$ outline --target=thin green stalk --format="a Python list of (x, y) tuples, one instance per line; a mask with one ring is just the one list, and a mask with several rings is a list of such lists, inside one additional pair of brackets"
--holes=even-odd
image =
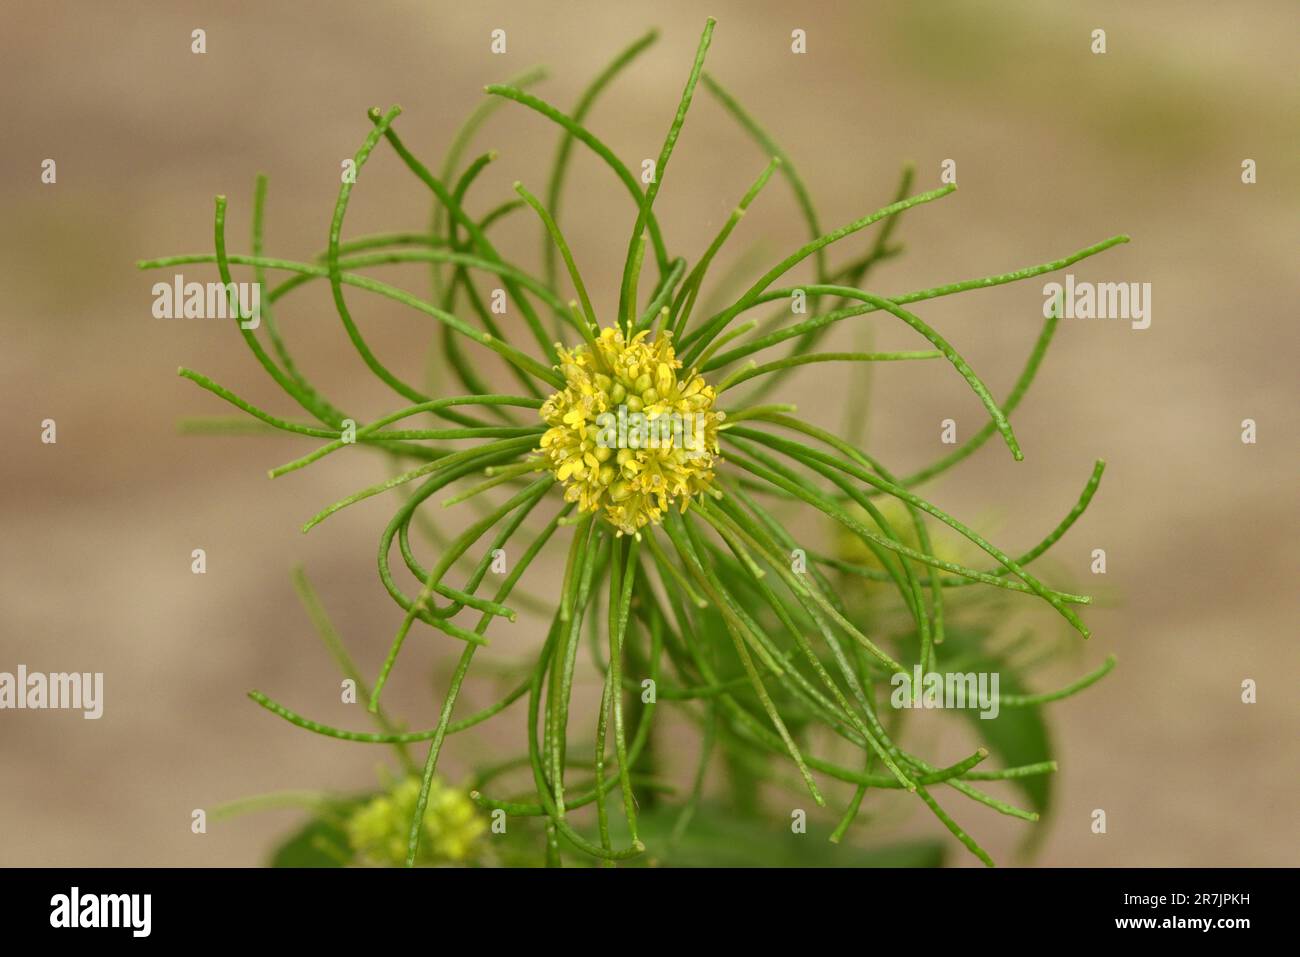
[(866, 227), (909, 208), (943, 198), (956, 189), (950, 185), (890, 205), (819, 237), (788, 256), (757, 280), (743, 296), (732, 306), (706, 321), (693, 332), (684, 337), (681, 344), (685, 347), (695, 343), (694, 356), (698, 354), (734, 317), (754, 303), (758, 298), (775, 280), (812, 254)]
[(180, 367), (177, 374), (194, 382), (202, 388), (278, 430), (320, 438), (333, 438), (337, 431), (292, 422), (276, 417), (253, 405), (202, 374), (184, 367)]
[[(346, 416), (329, 403), (308, 381), (298, 369), (280, 334), (270, 297), (263, 297), (260, 302), (260, 316), (265, 325), (273, 347), (285, 371), (301, 388), (304, 394), (311, 402), (314, 414), (323, 421), (333, 424), (341, 422)], [(264, 224), (268, 179), (265, 174), (259, 174), (255, 181), (252, 223), (252, 256), (262, 257), (264, 245)], [(257, 265), (254, 269), (254, 280), (261, 289), (267, 290), (265, 268)]]
[[(408, 866), (413, 866), (416, 858), (431, 785), (446, 734), (456, 730), (451, 717), (476, 647), (470, 643), (463, 651), (442, 706), (438, 725), (434, 730), (423, 773), (421, 788), (408, 842)], [(496, 601), (505, 601), (515, 585), (557, 528), (559, 518), (568, 511), (567, 507), (554, 517), (532, 543), (503, 582), (496, 595)], [(477, 633), (484, 634), (492, 619), (484, 614), (476, 628)], [(523, 509), (525, 515), (537, 500)], [(510, 698), (499, 707), (505, 708)]]
[(620, 306), (619, 314), (626, 336), (630, 339), (634, 333), (637, 320), (636, 309), (638, 283), (645, 253), (645, 237), (644, 232), (633, 244), (632, 252), (625, 278), (624, 292), (626, 307)]
[[(345, 677), (354, 683), (357, 694), (360, 699), (368, 700), (370, 696), (369, 686), (345, 646), (340, 635), (325, 610), (319, 595), (311, 584), (302, 566), (296, 566), (293, 571), (293, 584), (301, 602), (316, 630)], [(393, 735), (397, 733), (396, 727), (386, 712), (381, 708), (374, 712), (376, 723), (384, 734)], [(404, 743), (397, 742), (395, 748), (398, 758), (407, 774), (414, 773), (415, 766)]]
[[(481, 405), (490, 406), (508, 406), (535, 409), (541, 408), (541, 401), (528, 397), (501, 395), (479, 394), (432, 400), (411, 406), (384, 416), (356, 429), (354, 437), (356, 441), (370, 439), (373, 435), (382, 438), (386, 434), (381, 431), (387, 425), (424, 412), (432, 412), (449, 407)], [(302, 468), (352, 443), (337, 439), (296, 460), (270, 470), (268, 476), (274, 478)]]
[[(469, 146), (478, 131), (501, 105), (501, 100), (484, 99), (477, 104), (454, 134), (446, 151), (440, 171), (441, 182), (450, 181), (463, 153)], [(543, 67), (533, 67), (507, 81), (515, 87), (525, 88), (546, 78), (549, 72)], [(448, 227), (447, 207), (435, 202), (432, 218), (432, 233), (441, 236)], [(432, 275), (435, 298), (441, 298), (443, 294), (443, 277), (435, 265)]]
[[(520, 505), (531, 498), (538, 497), (554, 482), (553, 477), (545, 476), (515, 496), (493, 513), (471, 526), (454, 541), (449, 551), (444, 554), (432, 571), (420, 594), (406, 615), (388, 651), (370, 697), (369, 706), (371, 711), (377, 710), (380, 696), (407, 635), (416, 616), (416, 611), (431, 594), (434, 585), (451, 565), (453, 561), (471, 545), (487, 530)], [(441, 629), (473, 644), (485, 644), (486, 640), (480, 633), (466, 632), (444, 624)]]
[(575, 327), (590, 341), (592, 337), (592, 330), (598, 330), (600, 326), (586, 288), (568, 245), (556, 222), (544, 206), (517, 180), (513, 185), (514, 189), (537, 214), (563, 258), (580, 301), (589, 327), (584, 329), (581, 324), (574, 322)]
[[(1061, 259), (1003, 274), (958, 282), (890, 297), (890, 301), (900, 306), (976, 289), (1011, 283), (1061, 269), (1130, 240), (1127, 235), (1117, 235)], [(699, 367), (705, 373), (785, 340), (803, 335), (813, 329), (855, 316), (877, 311), (879, 307), (872, 302), (864, 305), (833, 311), (801, 322), (758, 338), (742, 347), (717, 356), (706, 365)], [(860, 290), (849, 287), (829, 285), (810, 285), (801, 287), (774, 290), (757, 297), (751, 305), (789, 297), (798, 289), (810, 295), (815, 292), (860, 299)]]
[(640, 269), (640, 259), (644, 254), (645, 230), (682, 127), (690, 107), (716, 23), (714, 18), (708, 16), (697, 50), (694, 61), (675, 114), (654, 167), (654, 174), (638, 206), (638, 213), (629, 241), (622, 278), (618, 315), (629, 315), (628, 332), (632, 332), (635, 316), (635, 279)]
[(1063, 688), (1053, 692), (1034, 694), (1008, 695), (1000, 695), (998, 700), (1002, 707), (1025, 707), (1065, 699), (1089, 687), (1102, 679), (1115, 667), (1117, 658), (1112, 653), (1099, 668)]
[[(1018, 406), (1034, 379), (1059, 322), (1059, 317), (1054, 315), (1047, 318), (1022, 371), (1001, 406), (1006, 415), (1010, 416)], [(983, 424), (979, 430), (957, 448), (937, 461), (901, 479), (899, 484), (911, 488), (948, 470), (968, 457), (984, 444), (996, 430), (996, 424), (990, 421)]]
[(307, 532), (335, 513), (359, 502), (433, 472), (474, 459), (487, 458), (498, 452), (523, 452), (535, 446), (535, 439), (529, 435), (519, 438), (505, 439), (447, 455), (433, 462), (353, 493), (323, 509), (305, 523), (302, 530)]
[[(370, 118), (411, 172), (433, 192), (450, 213), (467, 231), (482, 255), (489, 260), (500, 261), (501, 257), (478, 224), (463, 211), (452, 194), (407, 148), (391, 125), (391, 118), (381, 117), (376, 110), (371, 110)], [(523, 313), (524, 319), (548, 362), (554, 363), (556, 359), (554, 345), (548, 337), (531, 305), (513, 278), (503, 275), (502, 280), (511, 299)]]
[(739, 370), (726, 378), (719, 384), (716, 390), (719, 394), (755, 377), (785, 369), (813, 363), (843, 361), (856, 362), (899, 361), (943, 358), (944, 354), (939, 351), (928, 350), (923, 351), (867, 352), (845, 352), (819, 353), (795, 356)]
[[(798, 173), (790, 156), (775, 140), (712, 75), (706, 72), (701, 76), (705, 86), (718, 100), (725, 110), (731, 114), (758, 144), (765, 155), (779, 159), (781, 171), (789, 183), (808, 228), (810, 236), (814, 239), (823, 233), (808, 188)], [(827, 269), (824, 249), (817, 249), (814, 254), (815, 275), (820, 283), (826, 275)]]
[[(642, 52), (657, 40), (659, 35), (657, 30), (650, 30), (624, 49), (588, 86), (575, 105), (571, 115), (575, 124), (582, 124), (596, 100), (620, 72), (624, 69)], [(563, 187), (574, 140), (573, 134), (566, 131), (560, 140), (551, 169), (546, 195), (546, 206), (558, 222)], [(555, 248), (544, 236), (543, 244), (544, 262), (544, 274), (549, 285), (555, 286), (556, 275)], [(493, 99), (488, 101), (502, 104), (502, 100)]]
[(678, 257), (671, 262), (669, 272), (661, 278), (646, 307), (634, 326), (634, 332), (646, 329), (657, 320), (659, 327), (653, 335), (656, 339), (666, 330), (674, 292), (686, 273), (687, 262), (684, 258)]
[(767, 183), (775, 170), (781, 166), (781, 160), (773, 157), (739, 202), (691, 272), (674, 302), (672, 312), (674, 337), (680, 338), (685, 331), (697, 299), (704, 278), (714, 258), (746, 213), (748, 208)]
[[(642, 190), (636, 178), (609, 147), (582, 125), (550, 104), (514, 86), (491, 84), (484, 88), (487, 94), (512, 100), (531, 109), (565, 129), (573, 138), (583, 143), (607, 164), (629, 191), (639, 206), (643, 198)], [(651, 212), (646, 223), (660, 273), (667, 273), (669, 266), (669, 261), (657, 220)]]
[(621, 573), (616, 571), (620, 556), (617, 538), (610, 561), (611, 577), (610, 595), (611, 614), (609, 675), (612, 691), (612, 702), (616, 753), (619, 766), (619, 780), (623, 797), (625, 816), (632, 840), (637, 842), (638, 834), (635, 800), (630, 780), (630, 769), (624, 724), (622, 680), (624, 646), (633, 587), (637, 577), (638, 567), (639, 539), (633, 538), (626, 550), (626, 563)]
[[(426, 314), (451, 327), (461, 334), (496, 352), (508, 361), (528, 371), (538, 378), (558, 388), (563, 386), (564, 380), (551, 369), (526, 354), (486, 333), (476, 330), (458, 318), (406, 292), (366, 276), (346, 273), (340, 275), (341, 282), (385, 296)], [(329, 274), (326, 269), (308, 264), (268, 258), (256, 260), (252, 257), (230, 256), (228, 262), (255, 265), (260, 262), (269, 268), (278, 269), (325, 277)], [(197, 254), (146, 261), (139, 264), (141, 268), (157, 268), (180, 263), (213, 261), (211, 254)], [(419, 250), (406, 253), (382, 254), (386, 256), (401, 257), (401, 261), (416, 261), (441, 257), (453, 262), (454, 254), (446, 254), (439, 250)], [(414, 401), (429, 401), (427, 397)]]
[[(866, 255), (838, 270), (830, 281), (842, 281), (851, 286), (860, 286), (864, 278), (876, 263), (888, 257), (892, 248), (888, 245), (889, 239), (901, 220), (901, 213), (884, 220), (871, 248)], [(892, 201), (901, 202), (911, 192), (915, 169), (909, 164), (904, 169)], [(750, 401), (757, 401), (776, 389), (788, 373), (788, 369), (779, 372), (755, 390)], [(820, 340), (824, 327), (799, 338), (792, 351), (792, 355), (803, 355)], [(866, 389), (871, 377), (869, 366), (865, 374), (854, 380), (854, 384), (861, 382), (859, 401), (850, 400), (850, 406), (857, 407), (865, 403)], [(785, 320), (784, 313), (772, 317), (769, 324), (779, 324)], [(837, 305), (843, 307), (847, 302), (842, 298)], [(865, 421), (866, 416), (859, 416), (856, 421), (861, 422)], [(814, 304), (820, 301), (814, 296)]]
[[(819, 806), (824, 806), (825, 802), (812, 776), (801, 752), (773, 703), (752, 660), (741, 629), (731, 616), (724, 614), (724, 623), (753, 689), (770, 721), (785, 745), (785, 749), (799, 770), (810, 793)], [(712, 587), (703, 571), (698, 559), (693, 557), (688, 545), (676, 536), (669, 525), (664, 525), (666, 531), (689, 568), (696, 572), (697, 578), (707, 594), (712, 593)], [(724, 603), (711, 594), (720, 610), (725, 607)]]
[(744, 438), (759, 442), (791, 456), (807, 465), (814, 463), (837, 469), (892, 495), (933, 516), (948, 525), (990, 555), (1054, 608), (1086, 639), (1090, 633), (1076, 614), (1066, 607), (1061, 597), (1047, 589), (1031, 574), (1007, 555), (950, 515), (904, 489), (836, 456), (826, 454), (804, 445), (740, 426), (727, 434), (734, 438)]

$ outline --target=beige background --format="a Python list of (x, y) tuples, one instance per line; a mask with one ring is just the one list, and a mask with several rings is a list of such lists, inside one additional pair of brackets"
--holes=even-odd
[[(554, 73), (538, 92), (564, 109), (616, 51), (652, 25), (663, 37), (605, 96), (589, 121), (630, 166), (658, 152), (707, 11), (720, 19), (708, 64), (784, 144), (809, 182), (827, 229), (884, 204), (909, 158), (929, 188), (944, 157), (958, 160), (959, 193), (907, 216), (898, 234), (909, 250), (875, 276), (873, 288), (891, 293), (1043, 262), (1122, 231), (1134, 242), (1074, 269), (1081, 279), (1153, 283), (1153, 327), (1066, 321), (1015, 424), (1028, 457), (1018, 465), (994, 442), (927, 494), (958, 515), (981, 516), (1009, 551), (1031, 544), (1071, 506), (1095, 457), (1110, 463), (1095, 506), (1054, 553), (1056, 571), (1107, 598), (1087, 615), (1096, 636), (1040, 681), (1049, 688), (1117, 652), (1121, 668), (1101, 686), (1052, 710), (1062, 801), (1038, 862), (1075, 865), (1292, 865), (1297, 864), (1296, 431), (1297, 13), (1294, 3), (764, 3), (717, 0), (706, 9), (691, 3), (7, 3), (0, 35), (0, 285), (3, 499), (0, 510), (0, 669), (106, 671), (107, 711), (98, 723), (67, 713), (0, 713), (0, 864), (251, 864), (293, 816), (263, 814), (190, 835), (189, 810), (275, 789), (367, 787), (384, 753), (299, 733), (246, 701), (254, 686), (323, 719), (361, 728), (362, 716), (336, 702), (337, 676), (295, 601), (287, 572), (303, 561), (367, 671), (375, 669), (398, 618), (374, 574), (373, 546), (392, 505), (376, 499), (302, 537), (296, 526), (320, 506), (382, 475), (377, 459), (343, 455), (271, 484), (263, 472), (311, 447), (293, 438), (194, 438), (176, 434), (178, 417), (227, 411), (173, 372), (185, 363), (282, 412), (292, 413), (226, 325), (152, 320), (149, 276), (132, 267), (142, 257), (211, 249), (211, 195), (231, 195), (230, 246), (245, 251), (254, 172), (271, 175), (268, 251), (301, 260), (324, 248), (340, 165), (367, 133), (366, 107), (401, 103), (404, 139), (433, 165), (484, 85), (544, 62)], [(694, 258), (764, 161), (709, 96), (698, 96), (657, 205), (671, 248)], [(902, 472), (939, 455), (938, 420), (953, 416), (968, 435), (983, 413), (949, 368), (884, 368), (870, 415), (871, 451)], [(1040, 326), (1041, 282), (927, 303), (923, 312), (1004, 395)], [(598, 163), (579, 154), (563, 221), (600, 305), (608, 309), (632, 217), (620, 187)], [(394, 407), (348, 347), (323, 287), (304, 291), (281, 318), (304, 368), (340, 402), (368, 417)], [(496, 204), (517, 178), (541, 191), (557, 134), (538, 117), (510, 105), (493, 119), (470, 152), (499, 149), (473, 208)], [(346, 233), (424, 226), (429, 209), (420, 185), (381, 147), (356, 192)], [(412, 379), (421, 373), (427, 322), (356, 295), (349, 298), (375, 351)], [(787, 189), (775, 182), (734, 237), (729, 261), (759, 239), (763, 268), (806, 237)], [(390, 701), (421, 728), (435, 719), (424, 666), (449, 652), (421, 636), (399, 668)], [(785, 392), (816, 420), (834, 426), (850, 370), (821, 366)], [(452, 744), (444, 767), (453, 778), (517, 738), (520, 714)], [(1003, 861), (1024, 826), (969, 804), (949, 808)], [(535, 262), (536, 224), (524, 217), (500, 233), (502, 247)], [(500, 661), (537, 640), (533, 623), (498, 640)], [(879, 322), (881, 344), (916, 349), (917, 339)], [(1110, 555), (1104, 586), (1086, 573), (1093, 547)], [(489, 55), (488, 32), (508, 30), (509, 55)], [(1089, 834), (1091, 809), (1108, 810), (1109, 834)], [(208, 575), (189, 574), (193, 547), (207, 548)], [(1093, 57), (1088, 33), (1106, 28), (1110, 52)], [(955, 760), (962, 741), (940, 732), (933, 745)], [(58, 445), (39, 443), (39, 422), (57, 419)], [(794, 27), (808, 30), (808, 55), (788, 52)], [(1259, 682), (1259, 704), (1238, 702), (1243, 678)], [(934, 821), (914, 814), (902, 830), (935, 835)], [(57, 186), (38, 181), (43, 158), (58, 160)], [(1245, 417), (1259, 421), (1258, 445), (1238, 441)], [(1258, 161), (1258, 185), (1239, 182), (1244, 157)], [(193, 28), (207, 29), (207, 55), (190, 54)], [(389, 274), (423, 292), (419, 270)], [(545, 593), (551, 568), (530, 583)]]

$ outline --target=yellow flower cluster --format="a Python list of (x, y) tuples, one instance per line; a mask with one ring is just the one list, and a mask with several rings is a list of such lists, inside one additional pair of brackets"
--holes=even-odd
[(679, 499), (684, 512), (692, 497), (710, 489), (718, 450), (718, 428), (726, 413), (712, 409), (717, 393), (693, 370), (679, 380), (680, 360), (676, 357), (669, 332), (650, 342), (648, 330), (626, 340), (621, 329), (604, 328), (593, 343), (560, 352), (560, 367), (567, 385), (544, 402), (539, 414), (550, 428), (541, 436), (540, 449), (555, 476), (565, 484), (565, 498), (587, 512), (600, 511), (620, 533), (633, 534), (648, 524), (658, 523), (673, 502)]
[[(405, 865), (411, 823), (415, 813), (421, 781), (411, 776), (400, 781), (387, 794), (380, 794), (356, 810), (346, 822), (346, 829), (351, 847), (369, 863), (390, 866)], [(429, 864), (468, 863), (476, 856), (478, 838), (486, 829), (486, 823), (466, 794), (434, 779), (431, 786), (419, 852), (419, 862)]]

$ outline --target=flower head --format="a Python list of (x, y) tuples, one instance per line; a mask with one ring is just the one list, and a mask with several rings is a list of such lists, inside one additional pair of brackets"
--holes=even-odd
[(675, 355), (669, 332), (651, 341), (649, 330), (637, 333), (628, 341), (620, 329), (606, 328), (590, 343), (558, 351), (566, 386), (548, 398), (539, 413), (549, 427), (539, 444), (555, 477), (565, 484), (565, 500), (578, 503), (580, 511), (603, 511), (605, 517), (620, 533), (633, 534), (646, 525), (659, 522), (672, 503), (680, 499), (683, 512), (692, 497), (710, 489), (718, 450), (718, 428), (726, 413), (714, 410), (715, 392), (695, 370), (680, 376), (681, 362)]
[[(408, 840), (420, 788), (420, 779), (410, 777), (397, 782), (388, 792), (375, 797), (355, 811), (345, 824), (349, 841), (356, 852), (374, 864), (400, 866), (406, 861)], [(436, 779), (432, 784), (426, 813), (423, 820), (424, 833), (420, 845), (420, 860), (425, 863), (465, 863), (473, 859), (479, 837), (486, 829), (486, 824), (466, 794), (444, 785)]]

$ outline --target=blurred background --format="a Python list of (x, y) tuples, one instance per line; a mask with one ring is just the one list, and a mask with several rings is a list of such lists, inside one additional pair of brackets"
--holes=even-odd
[[(318, 719), (361, 729), (361, 711), (338, 702), (338, 676), (295, 598), (289, 571), (301, 562), (366, 674), (375, 672), (400, 617), (375, 576), (373, 550), (393, 503), (369, 500), (303, 536), (298, 526), (322, 506), (385, 476), (378, 456), (340, 455), (271, 483), (264, 471), (309, 451), (310, 439), (178, 435), (177, 419), (230, 411), (174, 373), (184, 364), (281, 413), (294, 414), (227, 323), (153, 319), (150, 275), (134, 268), (139, 258), (212, 250), (212, 195), (230, 195), (229, 246), (246, 252), (254, 174), (269, 174), (267, 253), (307, 260), (325, 248), (340, 168), (370, 130), (366, 108), (401, 104), (401, 136), (434, 169), (483, 86), (547, 64), (538, 94), (567, 110), (613, 55), (653, 26), (662, 36), (599, 100), (588, 122), (631, 168), (659, 152), (707, 13), (719, 18), (708, 66), (791, 154), (829, 230), (889, 202), (904, 161), (917, 164), (917, 191), (937, 186), (943, 160), (956, 160), (958, 193), (905, 215), (895, 235), (908, 249), (874, 273), (871, 289), (892, 294), (1049, 261), (1123, 231), (1134, 241), (1072, 268), (1080, 280), (1152, 283), (1152, 327), (1065, 320), (1014, 425), (1027, 457), (1017, 464), (996, 440), (925, 493), (1014, 552), (1032, 546), (1072, 505), (1096, 457), (1109, 467), (1093, 507), (1052, 554), (1054, 577), (1100, 597), (1084, 615), (1095, 633), (1035, 681), (1048, 691), (1117, 653), (1120, 667), (1102, 684), (1048, 711), (1061, 771), (1036, 863), (1058, 865), (1293, 865), (1298, 864), (1297, 439), (1297, 26), (1295, 3), (806, 3), (410, 2), (13, 2), (0, 35), (0, 266), (3, 397), (0, 522), (0, 671), (105, 671), (105, 716), (88, 722), (75, 712), (0, 712), (0, 865), (252, 865), (299, 815), (276, 811), (190, 831), (190, 810), (272, 790), (370, 788), (387, 753), (309, 735), (256, 708), (244, 695), (255, 687)], [(655, 206), (672, 250), (694, 261), (766, 160), (710, 94), (699, 92)], [(954, 418), (962, 439), (984, 423), (982, 409), (947, 366), (900, 363), (874, 371), (872, 401), (847, 410), (865, 421), (871, 452), (900, 473), (941, 456), (939, 421)], [(962, 351), (999, 397), (1013, 384), (1042, 323), (1042, 279), (938, 300), (918, 311)], [(585, 151), (576, 149), (562, 221), (600, 310), (612, 308), (632, 213), (619, 183)], [(370, 418), (396, 406), (348, 345), (323, 284), (297, 292), (278, 317), (302, 368), (339, 404)], [(535, 114), (511, 104), (492, 116), (466, 155), (498, 149), (470, 204), (481, 212), (508, 198), (514, 179), (542, 192), (558, 131)], [(356, 188), (344, 235), (428, 227), (426, 191), (382, 145)], [(714, 275), (734, 265), (753, 277), (808, 237), (786, 183), (774, 180), (735, 234)], [(434, 724), (453, 650), (422, 635), (408, 646), (386, 700), (416, 728)], [(416, 314), (350, 293), (353, 310), (376, 354), (411, 379), (423, 374), (430, 324)], [(854, 368), (824, 365), (795, 377), (782, 395), (822, 425), (841, 427)], [(485, 760), (515, 753), (523, 716), (514, 712), (450, 743), (441, 770), (453, 782)], [(948, 810), (1007, 864), (1027, 826), (967, 802)], [(526, 212), (496, 234), (502, 251), (536, 266), (540, 231)], [(544, 629), (524, 620), (493, 647), (503, 662), (537, 644)], [(935, 722), (927, 743), (952, 761), (966, 753), (961, 732)], [(879, 347), (920, 348), (917, 338), (874, 318)], [(936, 835), (935, 821), (916, 811), (896, 821), (897, 835)], [(535, 594), (553, 593), (558, 556), (523, 580)], [(424, 269), (382, 275), (424, 295)], [(831, 257), (836, 264), (867, 248), (869, 232)], [(1107, 550), (1107, 576), (1089, 574), (1092, 549)], [(841, 323), (828, 343), (852, 347), (853, 323)], [(207, 550), (207, 574), (190, 574), (192, 549)], [(466, 692), (475, 707), (494, 699), (491, 683)], [(1242, 680), (1258, 682), (1258, 704), (1241, 704)], [(57, 445), (39, 442), (45, 418), (57, 420)], [(1258, 422), (1258, 444), (1240, 442), (1244, 418)], [(791, 30), (806, 30), (807, 54), (791, 54)], [(506, 30), (507, 53), (489, 52), (491, 30)], [(1095, 808), (1108, 812), (1108, 834), (1090, 833)], [(186, 279), (215, 280), (215, 268), (185, 267)], [(57, 183), (41, 183), (43, 159), (57, 160)], [(191, 53), (192, 30), (206, 30), (207, 53)], [(1089, 51), (1095, 28), (1106, 30), (1107, 53)], [(1258, 183), (1240, 181), (1245, 158), (1256, 160)]]

